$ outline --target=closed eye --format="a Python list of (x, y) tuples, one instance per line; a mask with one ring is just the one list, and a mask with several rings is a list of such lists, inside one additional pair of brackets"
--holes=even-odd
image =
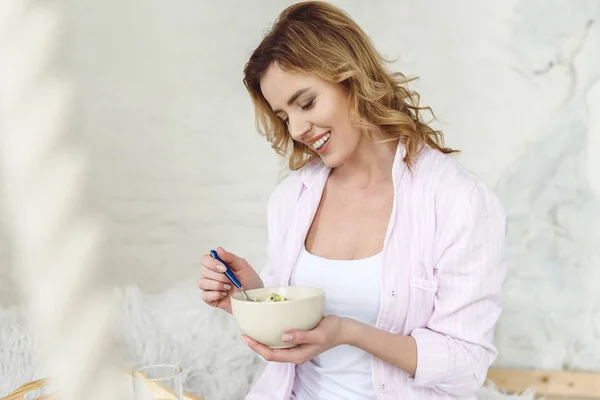
[(303, 111), (312, 109), (314, 107), (315, 103), (315, 98), (312, 98), (309, 102), (301, 106), (301, 108)]
[[(316, 100), (314, 97), (313, 98), (303, 105), (300, 106), (301, 110), (304, 111), (312, 109), (314, 107)], [(286, 118), (279, 115), (278, 116), (284, 125), (287, 125), (289, 121), (289, 119), (286, 115)]]

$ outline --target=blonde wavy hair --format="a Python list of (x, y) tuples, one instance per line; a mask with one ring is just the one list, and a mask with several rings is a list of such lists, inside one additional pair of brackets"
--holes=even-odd
[(401, 72), (390, 72), (384, 65), (389, 62), (378, 53), (367, 35), (344, 11), (330, 4), (319, 1), (307, 1), (292, 5), (284, 10), (251, 56), (244, 69), (244, 83), (254, 104), (258, 131), (268, 139), (277, 153), (281, 155), (288, 155), (291, 142), (292, 148), (289, 157), (289, 169), (298, 170), (318, 156), (309, 146), (293, 140), (286, 125), (273, 112), (269, 104), (262, 94), (260, 83), (261, 78), (271, 63), (276, 63), (286, 71), (312, 73), (324, 80), (342, 85), (348, 94), (353, 124), (373, 141), (375, 134), (383, 134), (383, 140), (402, 140), (406, 148), (405, 162), (410, 168), (425, 145), (445, 153), (451, 153), (457, 151), (444, 147), (442, 132), (433, 129), (422, 120), (420, 111), (427, 110), (435, 117), (430, 107), (419, 107), (420, 95), (408, 89), (407, 84), (414, 79), (407, 79)]

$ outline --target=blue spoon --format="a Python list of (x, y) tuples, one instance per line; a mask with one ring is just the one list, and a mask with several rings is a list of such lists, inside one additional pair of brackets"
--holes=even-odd
[(229, 265), (220, 258), (215, 250), (211, 250), (210, 255), (215, 259), (222, 263), (225, 266), (226, 270), (224, 273), (226, 276), (232, 283), (235, 287), (241, 290), (245, 297), (247, 301), (254, 301), (247, 294), (238, 278), (236, 277)]

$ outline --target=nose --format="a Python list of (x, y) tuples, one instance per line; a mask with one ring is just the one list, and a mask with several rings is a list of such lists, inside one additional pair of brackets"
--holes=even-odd
[(292, 118), (290, 115), (288, 122), (288, 128), (293, 139), (297, 141), (302, 141), (303, 139), (312, 128), (312, 124), (306, 120), (296, 117)]

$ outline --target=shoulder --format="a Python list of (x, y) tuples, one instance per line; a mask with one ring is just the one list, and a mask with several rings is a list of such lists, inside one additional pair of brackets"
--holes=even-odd
[(413, 186), (424, 192), (427, 197), (433, 197), (437, 208), (447, 210), (458, 208), (475, 211), (479, 209), (492, 207), (503, 215), (503, 211), (498, 199), (492, 190), (475, 175), (464, 167), (452, 156), (431, 148), (426, 148), (418, 155), (413, 174)]
[(269, 200), (270, 207), (277, 207), (282, 204), (289, 204), (293, 205), (298, 199), (304, 187), (311, 186), (322, 174), (328, 170), (327, 168), (320, 159), (315, 159), (300, 169), (295, 171), (286, 172), (287, 176), (279, 182), (279, 183), (271, 194)]
[(293, 171), (280, 181), (270, 195), (268, 201), (267, 211), (270, 220), (278, 220), (285, 217), (286, 215), (289, 216), (292, 211), (303, 185), (302, 179), (299, 171)]
[(302, 181), (299, 171), (291, 171), (284, 179), (280, 181), (272, 192), (269, 197), (269, 205), (285, 202), (293, 197), (295, 192), (297, 192), (301, 189)]
[(412, 174), (414, 184), (425, 186), (434, 191), (442, 190), (453, 188), (460, 191), (467, 190), (477, 184), (478, 180), (473, 174), (468, 171), (452, 156), (426, 146), (416, 159)]

